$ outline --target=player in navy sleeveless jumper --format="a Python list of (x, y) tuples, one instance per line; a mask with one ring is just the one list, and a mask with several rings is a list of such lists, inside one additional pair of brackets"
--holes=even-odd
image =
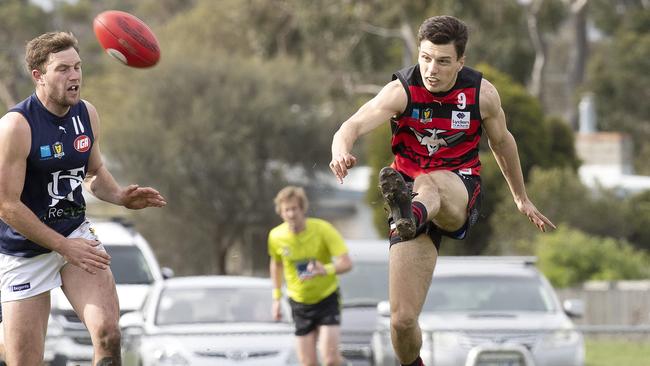
[(393, 133), (391, 144), (395, 158), (392, 166), (383, 168), (379, 175), (380, 189), (390, 209), (389, 299), (391, 306), (391, 325), (392, 341), (396, 355), (403, 365), (422, 365), (419, 353), (422, 342), (418, 319), (432, 276), (442, 235), (462, 240), (477, 219), (480, 202), (480, 164), (478, 152), (479, 139), (484, 131), (519, 211), (541, 230), (556, 226), (537, 210), (526, 194), (516, 143), (507, 127), (498, 92), (480, 73), (465, 66), (464, 50), (468, 37), (467, 28), (463, 22), (451, 16), (436, 16), (423, 21), (418, 33), (418, 65), (394, 73), (392, 81), (340, 126), (333, 139), (330, 168), (341, 184), (357, 160), (351, 153), (354, 141), (390, 119)]
[(8, 111), (0, 120), (0, 279), (7, 365), (39, 365), (43, 362), (44, 342), (50, 308), (50, 290), (60, 286), (91, 334), (94, 351), (93, 365), (120, 365), (119, 306), (110, 264), (110, 259), (85, 216), (85, 203), (82, 193), (82, 184), (99, 199), (132, 209), (166, 206), (166, 200), (153, 188), (134, 185), (119, 186), (103, 163), (100, 148), (100, 123), (96, 108), (80, 97), (82, 81), (81, 62), (75, 37), (71, 33), (53, 32), (44, 34), (30, 41), (26, 47), (26, 63), (35, 84), (35, 93)]

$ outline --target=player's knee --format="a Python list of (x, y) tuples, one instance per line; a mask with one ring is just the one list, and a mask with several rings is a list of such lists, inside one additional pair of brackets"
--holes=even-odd
[(343, 364), (342, 358), (338, 357), (335, 357), (331, 358), (324, 358), (324, 365), (329, 366), (339, 366)]
[(396, 312), (391, 315), (391, 328), (397, 333), (406, 333), (411, 331), (418, 326), (417, 316), (413, 315), (403, 312)]
[(336, 345), (331, 346), (333, 347), (328, 347), (328, 349), (324, 350), (322, 357), (323, 357), (323, 361), (324, 365), (329, 366), (337, 366), (341, 364), (342, 357), (341, 356)]

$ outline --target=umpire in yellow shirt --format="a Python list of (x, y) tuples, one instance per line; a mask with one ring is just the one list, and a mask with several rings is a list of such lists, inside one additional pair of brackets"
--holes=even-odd
[(303, 366), (318, 366), (317, 343), (323, 365), (342, 365), (343, 360), (339, 350), (340, 328), (340, 300), (337, 275), (349, 271), (352, 267), (347, 247), (338, 231), (327, 221), (315, 218), (307, 218), (308, 199), (302, 187), (288, 186), (280, 191), (275, 198), (275, 209), (284, 222), (271, 230), (268, 239), (268, 249), (270, 257), (270, 274), (273, 285), (273, 314), (276, 321), (281, 318), (280, 306), (282, 278), (286, 281), (289, 300), (296, 329), (295, 333), (299, 359)]

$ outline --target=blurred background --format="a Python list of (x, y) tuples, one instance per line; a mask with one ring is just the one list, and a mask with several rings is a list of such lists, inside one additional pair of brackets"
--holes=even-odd
[[(437, 1), (265, 0), (1, 0), (0, 5), (0, 108), (7, 108), (29, 95), (34, 88), (24, 66), (24, 44), (46, 30), (72, 31), (80, 41), (84, 75), (83, 97), (96, 105), (102, 119), (102, 149), (110, 169), (122, 184), (135, 183), (157, 187), (170, 202), (165, 209), (130, 212), (89, 199), (90, 215), (127, 217), (150, 241), (161, 263), (181, 274), (267, 274), (266, 234), (281, 221), (274, 212), (272, 198), (287, 183), (305, 185), (312, 201), (310, 215), (331, 220), (347, 238), (382, 238), (386, 233), (384, 208), (376, 187), (376, 172), (391, 161), (389, 124), (359, 141), (355, 149), (360, 165), (343, 185), (337, 185), (328, 170), (331, 137), (341, 123), (390, 80), (392, 72), (416, 62), (418, 26), (428, 16), (447, 14), (462, 18), (470, 27), (466, 65), (480, 70), (499, 89), (509, 128), (517, 140), (529, 196), (559, 230), (541, 235), (517, 210), (487, 145), (482, 148), (484, 195), (481, 221), (465, 242), (445, 241), (441, 255), (517, 254), (539, 256), (539, 266), (557, 288), (571, 288), (589, 281), (641, 280), (650, 278), (650, 81), (650, 3), (645, 0), (441, 0)], [(131, 12), (151, 26), (161, 43), (162, 60), (152, 69), (129, 69), (105, 55), (93, 35), (92, 18), (108, 8)], [(647, 321), (650, 311), (639, 316)]]

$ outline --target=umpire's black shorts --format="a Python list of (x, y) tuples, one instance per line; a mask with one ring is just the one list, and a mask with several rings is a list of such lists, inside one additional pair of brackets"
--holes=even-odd
[(314, 330), (321, 325), (340, 325), (340, 296), (338, 289), (319, 302), (314, 304), (306, 304), (297, 302), (289, 297), (289, 303), (292, 311), (292, 315), (295, 325), (295, 336), (301, 336), (306, 335)]

